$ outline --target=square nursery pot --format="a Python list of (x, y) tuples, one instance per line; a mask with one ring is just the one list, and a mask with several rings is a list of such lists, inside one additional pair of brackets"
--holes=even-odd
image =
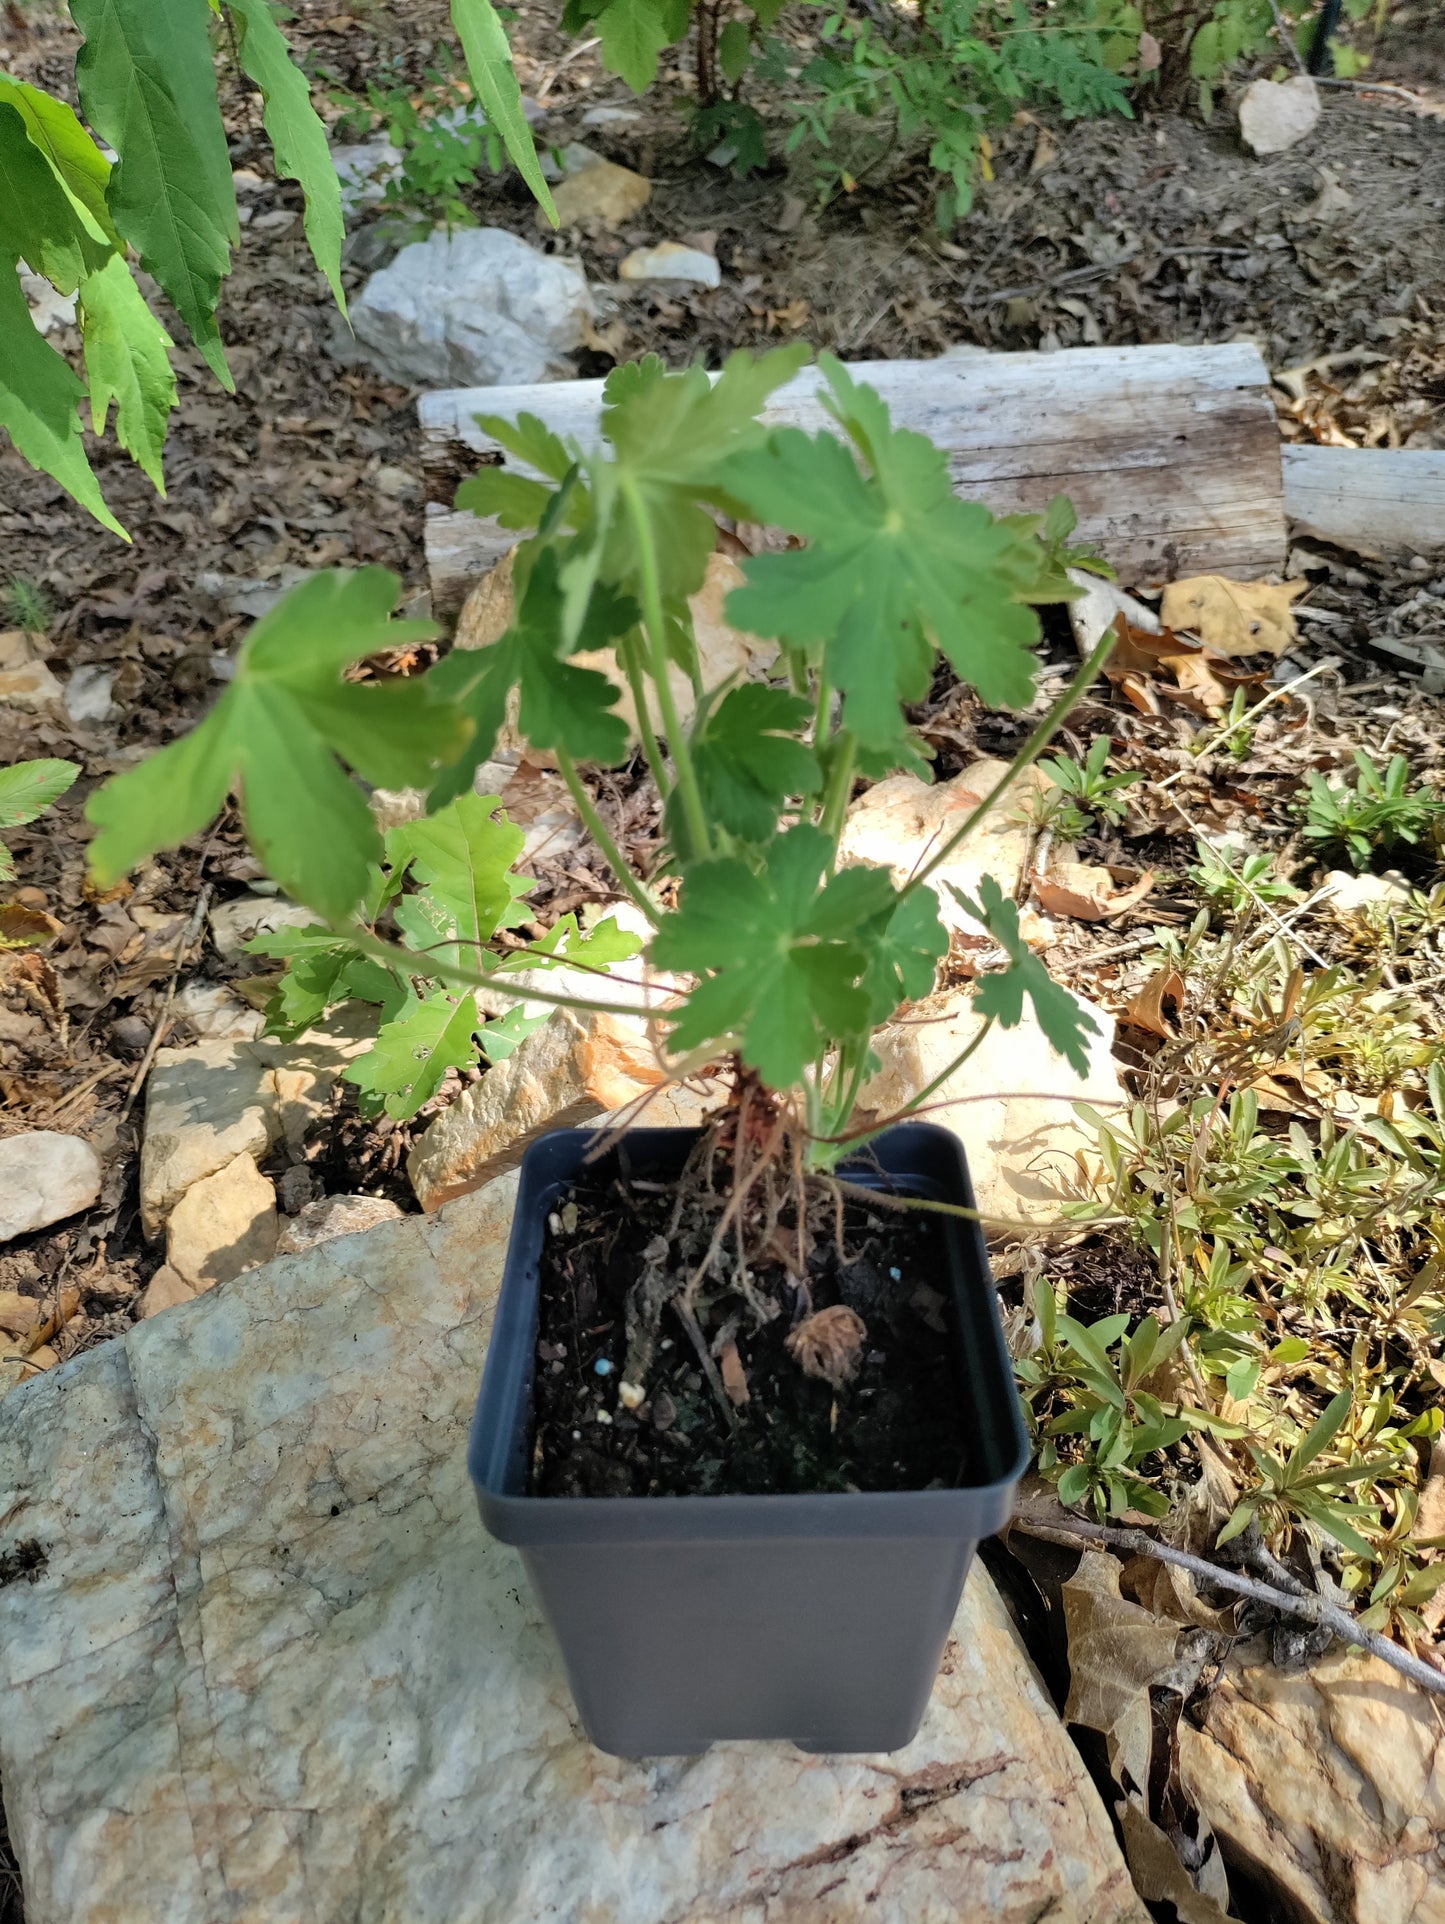
[[(469, 1465), (485, 1526), (495, 1538), (516, 1545), (559, 1644), (581, 1721), (597, 1747), (622, 1756), (694, 1754), (718, 1739), (786, 1739), (815, 1752), (883, 1752), (907, 1745), (920, 1724), (978, 1539), (1002, 1527), (1029, 1456), (1026, 1436), (980, 1227), (962, 1218), (938, 1217), (943, 1273), (925, 1279), (952, 1300), (951, 1343), (973, 1482), (958, 1488), (856, 1493), (580, 1498), (536, 1497), (525, 1493), (532, 1448), (531, 1398), (539, 1312), (539, 1266), (549, 1212), (582, 1169), (590, 1131), (564, 1128), (538, 1139), (525, 1155), (505, 1271), (470, 1442)], [(956, 1138), (938, 1126), (914, 1122), (891, 1129), (871, 1146), (872, 1164), (847, 1169), (851, 1180), (973, 1206), (966, 1160)], [(617, 1151), (631, 1173), (665, 1179), (680, 1172), (698, 1131), (642, 1128), (629, 1133)]]

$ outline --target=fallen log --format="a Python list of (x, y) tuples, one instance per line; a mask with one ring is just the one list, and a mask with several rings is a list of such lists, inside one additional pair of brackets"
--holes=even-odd
[[(1001, 513), (1042, 510), (1054, 493), (1068, 493), (1079, 515), (1078, 541), (1103, 553), (1127, 583), (1148, 584), (1202, 572), (1252, 579), (1284, 567), (1286, 526), (1278, 431), (1266, 367), (1253, 345), (1236, 345), (1091, 348), (1045, 353), (948, 355), (936, 360), (861, 363), (850, 370), (882, 393), (897, 425), (926, 433), (947, 451), (955, 489)], [(517, 539), (494, 522), (450, 510), (456, 483), (499, 447), (475, 422), (478, 412), (511, 417), (530, 411), (556, 432), (585, 443), (597, 437), (603, 382), (577, 381), (526, 387), (450, 390), (424, 394), (419, 403), (430, 495), (425, 543), (436, 610), (454, 612), (470, 587)], [(817, 397), (822, 375), (809, 367), (776, 394), (764, 418), (816, 431), (829, 423)]]
[(1445, 550), (1445, 451), (1404, 449), (1361, 449), (1291, 443), (1282, 449), (1286, 512), (1298, 530), (1362, 552), (1425, 554)]

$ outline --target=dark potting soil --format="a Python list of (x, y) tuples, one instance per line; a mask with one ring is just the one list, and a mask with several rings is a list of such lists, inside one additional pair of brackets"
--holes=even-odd
[[(645, 1266), (644, 1252), (672, 1218), (674, 1189), (615, 1180), (575, 1186), (552, 1217), (541, 1265), (531, 1493), (539, 1496), (758, 1495), (954, 1487), (968, 1480), (968, 1443), (941, 1235), (936, 1221), (846, 1203), (840, 1244), (833, 1231), (818, 1238), (807, 1267), (812, 1312), (842, 1303), (862, 1317), (867, 1333), (857, 1374), (840, 1389), (806, 1373), (785, 1345), (790, 1330), (810, 1309), (780, 1263), (752, 1268), (754, 1288), (780, 1311), (760, 1328), (745, 1311), (733, 1337), (747, 1395), (726, 1417), (679, 1315), (666, 1307), (642, 1405), (629, 1412), (618, 1398), (626, 1354), (625, 1298)], [(744, 1306), (712, 1282), (698, 1302), (698, 1320), (709, 1347)], [(710, 1223), (676, 1237), (673, 1247), (692, 1266), (706, 1249)], [(739, 1390), (737, 1366), (725, 1372)]]

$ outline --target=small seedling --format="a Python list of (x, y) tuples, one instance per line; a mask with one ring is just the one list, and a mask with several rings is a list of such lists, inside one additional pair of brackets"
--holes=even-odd
[(17, 577), (5, 588), (3, 596), (3, 617), (7, 623), (31, 636), (44, 636), (55, 619), (55, 605), (42, 586), (24, 577)]
[(1314, 770), (1295, 805), (1304, 818), (1304, 835), (1313, 841), (1344, 849), (1358, 871), (1367, 868), (1375, 855), (1387, 853), (1401, 844), (1417, 845), (1429, 838), (1445, 816), (1445, 799), (1430, 789), (1410, 787), (1408, 762), (1402, 754), (1393, 756), (1383, 773), (1363, 751), (1355, 750), (1355, 781), (1330, 781)]
[(1232, 917), (1244, 914), (1261, 903), (1268, 904), (1297, 899), (1300, 891), (1276, 875), (1273, 858), (1261, 853), (1242, 853), (1231, 861), (1203, 838), (1195, 840), (1199, 862), (1188, 869), (1188, 876), (1217, 912)]
[(1123, 791), (1145, 779), (1137, 770), (1112, 775), (1105, 772), (1112, 744), (1107, 737), (1095, 737), (1083, 765), (1065, 756), (1044, 758), (1037, 765), (1050, 784), (1030, 802), (1030, 813), (1037, 827), (1050, 829), (1060, 840), (1073, 841), (1093, 828), (1096, 816), (1117, 827), (1128, 815)]

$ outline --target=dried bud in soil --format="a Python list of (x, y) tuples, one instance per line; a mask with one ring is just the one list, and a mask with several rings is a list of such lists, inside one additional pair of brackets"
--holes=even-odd
[(806, 1374), (828, 1382), (835, 1390), (843, 1387), (857, 1374), (867, 1333), (863, 1320), (853, 1309), (836, 1304), (808, 1316), (787, 1337), (787, 1347)]

